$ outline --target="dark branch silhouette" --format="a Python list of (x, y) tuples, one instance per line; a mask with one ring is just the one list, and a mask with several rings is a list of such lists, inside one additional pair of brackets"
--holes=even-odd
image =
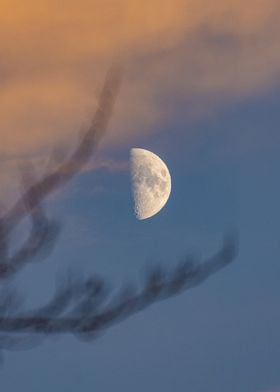
[[(49, 249), (51, 244), (54, 244), (59, 232), (59, 224), (54, 221), (49, 221), (46, 217), (41, 206), (42, 201), (52, 192), (56, 190), (67, 182), (75, 175), (79, 172), (88, 161), (95, 150), (106, 130), (112, 113), (114, 103), (119, 89), (121, 77), (121, 72), (119, 68), (113, 67), (108, 73), (102, 90), (100, 96), (98, 105), (90, 126), (78, 145), (71, 157), (63, 162), (52, 172), (48, 173), (40, 180), (33, 182), (31, 165), (27, 165), (22, 172), (22, 181), (24, 188), (22, 196), (20, 198), (0, 220), (0, 279), (9, 277), (15, 273), (27, 263), (32, 261), (37, 254), (45, 249)], [(9, 245), (9, 239), (12, 232), (25, 216), (30, 216), (32, 226), (29, 237), (26, 242), (18, 252), (13, 256), (9, 258), (7, 254)]]
[[(71, 157), (60, 165), (54, 172), (49, 173), (42, 179), (36, 182), (30, 186), (18, 201), (3, 218), (6, 226), (6, 230), (12, 230), (19, 222), (30, 210), (41, 202), (45, 197), (68, 181), (82, 169), (96, 149), (107, 128), (112, 112), (114, 103), (119, 89), (121, 77), (121, 70), (115, 66), (108, 73), (102, 90), (100, 96), (98, 105), (90, 126), (88, 130), (81, 140)], [(30, 206), (26, 210), (26, 204)]]
[[(24, 349), (40, 343), (46, 337), (54, 334), (69, 333), (86, 340), (93, 339), (113, 325), (152, 305), (153, 303), (169, 298), (198, 285), (233, 261), (237, 252), (237, 242), (235, 236), (225, 239), (220, 251), (213, 257), (201, 264), (194, 260), (181, 263), (174, 269), (166, 270), (159, 266), (148, 271), (142, 288), (138, 289), (131, 285), (124, 286), (117, 294), (111, 294), (105, 279), (95, 276), (90, 277), (84, 280), (75, 278), (71, 275), (63, 282), (59, 282), (55, 295), (45, 306), (33, 311), (26, 311), (16, 291), (3, 286), (0, 292), (0, 349)], [(59, 162), (55, 170), (47, 173), (42, 179), (36, 180), (31, 163), (20, 169), (23, 189), (21, 198), (0, 219), (0, 282), (4, 282), (15, 274), (28, 263), (43, 260), (49, 255), (57, 241), (61, 226), (57, 221), (48, 218), (42, 206), (43, 200), (51, 193), (63, 185), (82, 169), (94, 152), (106, 130), (113, 110), (113, 106), (120, 86), (121, 74), (119, 68), (112, 68), (106, 78), (95, 114), (89, 128), (70, 157)], [(24, 217), (29, 217), (31, 224), (30, 232), (24, 244), (12, 254), (10, 250), (13, 231)], [(58, 161), (55, 153), (49, 166)]]
[(189, 262), (179, 264), (176, 269), (168, 272), (160, 267), (150, 270), (143, 287), (139, 292), (124, 288), (119, 294), (108, 301), (108, 294), (105, 282), (99, 278), (93, 276), (84, 282), (69, 281), (66, 285), (61, 287), (50, 302), (42, 308), (28, 314), (23, 314), (19, 317), (0, 317), (0, 331), (11, 332), (31, 332), (53, 334), (69, 332), (82, 335), (101, 331), (122, 320), (146, 308), (156, 302), (177, 295), (181, 292), (196, 286), (202, 283), (213, 274), (228, 265), (235, 258), (237, 247), (235, 238), (225, 240), (222, 248), (215, 256), (201, 264)]

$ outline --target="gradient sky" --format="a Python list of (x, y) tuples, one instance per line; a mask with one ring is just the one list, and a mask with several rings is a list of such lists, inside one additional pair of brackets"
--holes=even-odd
[[(52, 147), (57, 145), (70, 149), (90, 118), (105, 74), (112, 61), (122, 62), (125, 68), (123, 83), (109, 131), (88, 169), (48, 200), (47, 207), (49, 215), (59, 218), (63, 224), (63, 235), (47, 262), (27, 266), (15, 282), (29, 306), (42, 304), (52, 295), (57, 277), (70, 268), (85, 275), (98, 271), (115, 289), (128, 280), (140, 285), (145, 267), (157, 262), (172, 267), (190, 252), (206, 258), (218, 250), (224, 234), (233, 228), (239, 231), (239, 255), (233, 263), (198, 287), (172, 299), (161, 302), (110, 329), (92, 343), (83, 343), (70, 336), (51, 338), (37, 348), (28, 351), (5, 353), (5, 362), (1, 370), (1, 388), (6, 392), (22, 389), (30, 392), (65, 391), (109, 391), (280, 392), (280, 314), (279, 309), (280, 243), (279, 239), (280, 161), (279, 103), (280, 95), (279, 1), (199, 0), (149, 1), (149, 6), (138, 0), (92, 1), (68, 2), (3, 0), (0, 22), (0, 102), (1, 203), (5, 205), (16, 196), (18, 165), (28, 157), (40, 168)], [(137, 221), (133, 215), (128, 166), (129, 150), (133, 147), (143, 147), (159, 155), (169, 167), (172, 179), (172, 192), (168, 203), (158, 215), (145, 221)]]

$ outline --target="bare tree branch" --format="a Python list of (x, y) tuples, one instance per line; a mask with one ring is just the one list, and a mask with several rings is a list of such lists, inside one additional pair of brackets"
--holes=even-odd
[(87, 162), (98, 145), (106, 130), (112, 113), (114, 103), (120, 86), (121, 74), (121, 70), (117, 67), (112, 67), (108, 73), (102, 90), (100, 96), (98, 105), (90, 126), (88, 130), (81, 140), (71, 157), (60, 165), (55, 172), (49, 173), (42, 179), (31, 185), (18, 201), (6, 214), (3, 218), (8, 231), (12, 230), (28, 212), (25, 207), (27, 202), (32, 202), (32, 208), (39, 204), (45, 197), (63, 185), (76, 175)]
[[(115, 99), (119, 89), (121, 77), (121, 70), (116, 67), (112, 67), (108, 73), (101, 93), (98, 105), (90, 126), (70, 158), (59, 164), (55, 171), (48, 173), (40, 180), (35, 180), (31, 164), (21, 168), (23, 189), (23, 193), (20, 198), (0, 220), (0, 280), (12, 276), (22, 267), (29, 262), (34, 261), (36, 257), (45, 258), (53, 247), (58, 237), (60, 230), (60, 225), (55, 220), (48, 220), (41, 205), (42, 201), (51, 193), (69, 181), (73, 176), (77, 174), (87, 162), (95, 150), (106, 130), (111, 116)], [(20, 223), (24, 216), (29, 216), (32, 224), (29, 236), (21, 248), (13, 256), (8, 256), (10, 238), (12, 230)], [(54, 157), (56, 160), (57, 154)]]
[(73, 333), (77, 335), (100, 332), (140, 311), (145, 309), (154, 303), (172, 297), (201, 284), (209, 277), (232, 262), (237, 253), (237, 241), (233, 238), (225, 241), (220, 251), (213, 257), (200, 265), (187, 263), (179, 264), (176, 269), (169, 272), (159, 268), (150, 270), (143, 287), (140, 291), (128, 292), (121, 291), (121, 295), (111, 298), (108, 304), (100, 308), (106, 297), (105, 283), (101, 280), (94, 277), (79, 285), (71, 284), (59, 290), (48, 305), (30, 314), (17, 317), (0, 317), (0, 331), (9, 332), (56, 334), (63, 333)]

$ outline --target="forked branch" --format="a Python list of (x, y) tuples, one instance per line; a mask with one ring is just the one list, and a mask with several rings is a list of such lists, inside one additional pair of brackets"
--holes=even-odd
[[(68, 159), (63, 162), (52, 172), (46, 174), (42, 179), (35, 181), (31, 181), (32, 175), (30, 166), (23, 174), (23, 181), (24, 189), (21, 197), (0, 220), (0, 280), (11, 276), (27, 263), (33, 261), (38, 254), (42, 254), (44, 250), (50, 250), (55, 242), (59, 232), (59, 224), (54, 221), (49, 221), (45, 215), (41, 205), (42, 201), (51, 193), (69, 181), (74, 175), (78, 174), (85, 164), (89, 160), (106, 131), (112, 112), (114, 103), (120, 86), (121, 74), (121, 70), (116, 67), (112, 67), (108, 73), (102, 90), (100, 96), (97, 108), (88, 130), (82, 138), (73, 154)], [(29, 216), (32, 225), (29, 237), (19, 251), (12, 256), (8, 256), (8, 252), (11, 239), (11, 233), (25, 216)]]

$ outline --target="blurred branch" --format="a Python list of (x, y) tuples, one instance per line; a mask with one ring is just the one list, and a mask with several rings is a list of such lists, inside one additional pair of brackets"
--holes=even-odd
[[(48, 305), (29, 314), (23, 314), (19, 317), (0, 317), (0, 331), (7, 332), (36, 333), (47, 334), (72, 333), (83, 338), (102, 331), (159, 301), (169, 298), (198, 285), (202, 283), (209, 277), (232, 262), (237, 252), (237, 242), (235, 238), (226, 239), (220, 251), (213, 257), (201, 264), (189, 263), (181, 263), (174, 270), (168, 271), (158, 268), (150, 270), (140, 291), (135, 289), (123, 290), (115, 297), (108, 299), (107, 285), (101, 278), (92, 277), (81, 283), (69, 280), (66, 285), (62, 285)], [(107, 297), (107, 304), (103, 304)]]
[[(114, 102), (120, 86), (121, 72), (119, 68), (113, 67), (108, 73), (101, 93), (95, 114), (87, 131), (78, 144), (77, 148), (70, 157), (61, 162), (57, 158), (62, 158), (62, 154), (55, 152), (52, 159), (53, 163), (58, 165), (54, 171), (48, 173), (41, 179), (35, 181), (32, 165), (25, 165), (21, 170), (23, 189), (22, 195), (18, 201), (10, 209), (5, 215), (0, 218), (0, 280), (12, 276), (22, 267), (27, 263), (32, 262), (40, 256), (41, 259), (47, 256), (57, 240), (60, 229), (60, 225), (55, 220), (48, 220), (42, 207), (42, 201), (51, 193), (66, 183), (83, 168), (95, 150), (106, 130), (112, 113)], [(31, 219), (31, 229), (28, 238), (21, 248), (13, 255), (9, 257), (9, 247), (11, 240), (11, 233), (26, 215)], [(51, 161), (48, 166), (54, 166)]]
[[(6, 230), (9, 231), (13, 229), (25, 215), (29, 213), (31, 209), (39, 204), (44, 198), (67, 182), (82, 169), (96, 149), (101, 139), (104, 135), (111, 117), (115, 100), (120, 87), (121, 75), (121, 70), (116, 67), (112, 67), (108, 73), (102, 90), (100, 96), (96, 111), (89, 127), (89, 128), (78, 144), (76, 149), (69, 159), (64, 162), (60, 163), (59, 167), (53, 172), (49, 173), (43, 178), (37, 181), (30, 186), (10, 210), (6, 214), (2, 220), (5, 222)], [(26, 205), (30, 206), (26, 210)]]

